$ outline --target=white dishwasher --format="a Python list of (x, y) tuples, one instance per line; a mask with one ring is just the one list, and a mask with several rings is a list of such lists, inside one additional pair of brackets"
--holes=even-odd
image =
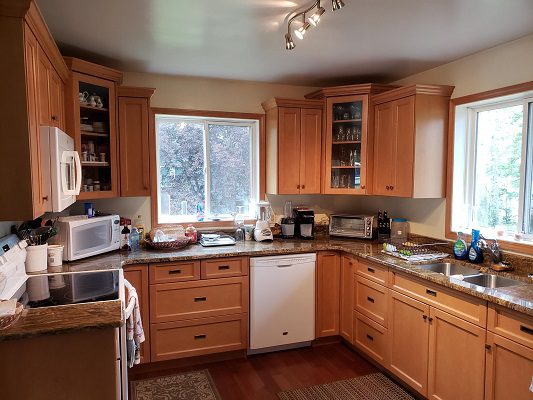
[(305, 254), (250, 258), (250, 344), (248, 354), (253, 354), (309, 345), (315, 337), (315, 275), (316, 253)]

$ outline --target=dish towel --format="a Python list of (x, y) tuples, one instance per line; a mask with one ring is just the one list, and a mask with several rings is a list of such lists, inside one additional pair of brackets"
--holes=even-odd
[(134, 365), (140, 363), (140, 344), (145, 341), (144, 331), (143, 330), (140, 310), (137, 292), (131, 285), (128, 285), (128, 305), (132, 300), (135, 303), (131, 314), (126, 321), (126, 334), (127, 360), (128, 366), (130, 369)]

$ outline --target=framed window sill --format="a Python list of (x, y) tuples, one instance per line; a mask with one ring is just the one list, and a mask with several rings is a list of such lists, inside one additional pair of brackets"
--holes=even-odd
[[(519, 240), (510, 235), (498, 236), (491, 236), (487, 239), (496, 239), (498, 242), (502, 250), (514, 252), (523, 254), (528, 255), (533, 255), (533, 238), (529, 237)], [(449, 239), (455, 241), (457, 238), (457, 232), (451, 231), (447, 231), (445, 236)], [(464, 238), (469, 244), (471, 240), (471, 235), (464, 232)]]
[[(235, 226), (233, 220), (222, 220), (216, 221), (212, 220), (208, 220), (200, 221), (193, 220), (189, 221), (180, 222), (164, 223), (159, 223), (153, 226), (152, 229), (170, 228), (178, 226), (182, 226), (185, 228), (190, 224), (199, 229), (204, 230), (212, 228), (216, 229), (221, 228), (234, 228)], [(249, 219), (244, 221), (245, 225), (255, 225), (256, 221), (255, 219)]]

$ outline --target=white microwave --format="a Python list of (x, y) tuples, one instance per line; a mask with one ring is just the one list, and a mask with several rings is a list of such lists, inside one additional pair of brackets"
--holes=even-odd
[(59, 219), (57, 224), (58, 228), (58, 234), (52, 238), (51, 243), (64, 245), (63, 260), (68, 261), (72, 261), (96, 255), (115, 250), (120, 249), (120, 217), (116, 215), (105, 216), (89, 218), (82, 216), (64, 217)]

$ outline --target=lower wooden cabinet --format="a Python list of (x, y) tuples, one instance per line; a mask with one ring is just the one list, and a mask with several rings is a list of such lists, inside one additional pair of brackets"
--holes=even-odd
[(219, 352), (246, 349), (248, 342), (248, 319), (247, 314), (238, 314), (233, 316), (220, 316), (188, 321), (183, 321), (155, 324), (151, 324), (151, 335), (152, 339), (151, 354), (152, 361), (160, 361), (215, 353)]
[(343, 254), (341, 257), (340, 282), (340, 314), (339, 329), (341, 337), (353, 344), (353, 324), (354, 296), (354, 272), (357, 261), (355, 257), (348, 254)]
[(145, 363), (150, 362), (150, 318), (149, 295), (149, 288), (148, 265), (136, 265), (124, 266), (124, 278), (129, 281), (136, 290), (139, 299), (142, 323), (145, 336), (145, 341), (141, 344), (140, 355), (140, 363)]
[(533, 399), (533, 393), (529, 390), (533, 379), (533, 349), (522, 345), (497, 334), (491, 332), (487, 332), (487, 356), (485, 382), (485, 400), (529, 400)]
[(338, 252), (323, 251), (317, 253), (317, 259), (316, 300), (316, 338), (339, 335), (340, 286), (341, 260)]
[(353, 343), (357, 348), (383, 366), (387, 367), (388, 355), (389, 339), (387, 329), (369, 318), (354, 310), (353, 315)]
[[(443, 311), (431, 307), (429, 319), (429, 359), (428, 382), (428, 398), (438, 400), (452, 400), (459, 399), (482, 400), (484, 396), (485, 356), (485, 346), (486, 330), (478, 326), (451, 315)], [(510, 399), (516, 397), (506, 397)]]
[(389, 294), (389, 352), (388, 369), (423, 396), (427, 396), (428, 390), (428, 359), (429, 337), (429, 306), (419, 301), (391, 290)]

